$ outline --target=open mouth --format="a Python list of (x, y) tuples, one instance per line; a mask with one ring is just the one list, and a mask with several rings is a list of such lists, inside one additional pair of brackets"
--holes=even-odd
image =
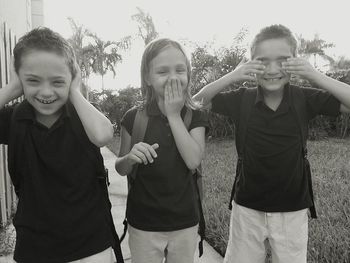
[(283, 77), (276, 77), (274, 78), (263, 78), (265, 81), (270, 82), (278, 81), (283, 79)]
[(47, 99), (42, 99), (36, 98), (36, 100), (43, 104), (50, 104), (54, 103), (57, 99), (49, 99), (51, 100)]

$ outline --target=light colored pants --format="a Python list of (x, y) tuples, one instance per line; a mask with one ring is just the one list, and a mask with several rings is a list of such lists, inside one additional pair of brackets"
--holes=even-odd
[[(82, 258), (83, 259), (67, 262), (70, 263), (114, 263), (115, 261), (115, 256), (114, 256), (112, 248), (111, 247), (103, 251), (88, 257)], [(12, 263), (12, 262), (16, 263), (16, 261), (14, 259), (13, 261), (9, 261), (8, 263)]]
[(224, 263), (264, 263), (266, 256), (266, 249), (264, 243), (266, 239), (270, 242), (273, 263), (306, 263), (307, 253), (308, 229), (308, 220), (307, 209), (292, 212), (270, 213), (263, 212), (251, 209), (238, 205), (233, 200), (232, 205), (233, 206), (231, 215), (229, 240), (225, 256)]
[(113, 251), (111, 247), (103, 251), (88, 257), (86, 257), (82, 259), (69, 262), (70, 263), (114, 263), (115, 261)]
[(131, 255), (131, 259), (132, 263), (162, 263), (165, 258), (165, 263), (190, 263), (194, 261), (194, 254), (196, 249), (196, 245), (198, 241), (198, 225), (188, 228), (176, 231), (162, 232), (143, 231), (128, 225), (129, 240), (129, 244)]

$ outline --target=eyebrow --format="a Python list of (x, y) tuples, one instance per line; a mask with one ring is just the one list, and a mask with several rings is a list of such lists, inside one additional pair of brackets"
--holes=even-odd
[[(40, 76), (33, 74), (29, 73), (25, 73), (24, 76), (27, 77), (37, 78), (41, 78)], [(49, 79), (65, 79), (65, 76), (57, 75), (58, 76), (54, 76)]]

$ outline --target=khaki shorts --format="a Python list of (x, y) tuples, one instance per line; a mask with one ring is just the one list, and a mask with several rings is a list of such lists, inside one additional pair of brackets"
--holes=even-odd
[(308, 229), (308, 220), (307, 209), (292, 212), (272, 213), (268, 213), (255, 210), (244, 207), (237, 204), (233, 200), (232, 205), (233, 205), (230, 224), (229, 240), (225, 256), (224, 263), (264, 263), (266, 256), (265, 239), (270, 243), (272, 255), (272, 263), (306, 263), (307, 253)]
[(176, 231), (162, 232), (143, 231), (135, 228), (129, 225), (128, 227), (129, 239), (129, 244), (131, 255), (131, 259), (132, 263), (160, 263), (164, 262), (169, 263), (192, 263), (194, 260), (194, 255), (198, 239), (198, 225), (188, 228)]
[(68, 262), (71, 263), (114, 263), (115, 261), (113, 251), (111, 247), (109, 247), (109, 248), (103, 251), (88, 257), (83, 258), (79, 260)]
[[(70, 263), (114, 263), (115, 261), (115, 256), (114, 256), (112, 248), (111, 247), (103, 251), (88, 257), (82, 258), (83, 259), (67, 262)], [(16, 263), (16, 261), (14, 260), (12, 261), (5, 261), (8, 263)]]

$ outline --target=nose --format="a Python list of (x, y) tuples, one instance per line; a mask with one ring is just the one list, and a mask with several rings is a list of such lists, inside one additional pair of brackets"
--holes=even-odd
[(54, 95), (53, 89), (52, 88), (50, 84), (48, 83), (44, 83), (41, 88), (39, 93), (42, 98), (49, 98)]
[(265, 67), (265, 72), (268, 74), (278, 74), (280, 71), (282, 67), (281, 66), (277, 61), (270, 61)]

